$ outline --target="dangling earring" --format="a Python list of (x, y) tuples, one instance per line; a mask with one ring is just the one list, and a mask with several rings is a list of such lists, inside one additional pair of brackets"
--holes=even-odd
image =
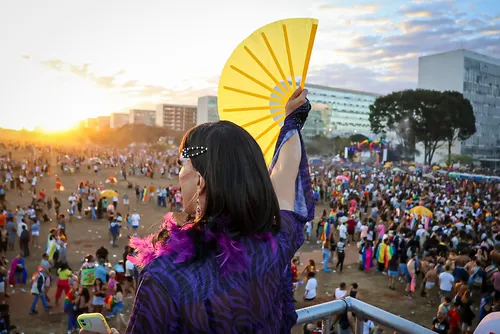
[(201, 208), (199, 196), (199, 193), (197, 193), (196, 207), (195, 210), (195, 222), (199, 221), (201, 218)]

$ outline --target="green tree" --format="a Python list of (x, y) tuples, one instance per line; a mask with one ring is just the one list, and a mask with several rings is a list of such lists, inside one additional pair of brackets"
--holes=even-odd
[[(424, 162), (431, 165), (435, 151), (450, 138), (451, 142), (456, 138), (464, 138), (471, 135), (471, 129), (464, 126), (463, 122), (470, 122), (470, 114), (460, 120), (456, 120), (457, 116), (453, 114), (457, 108), (463, 109), (464, 114), (469, 113), (465, 104), (455, 93), (418, 89), (391, 93), (385, 96), (378, 97), (370, 109), (369, 118), (372, 132), (385, 135), (389, 131), (394, 131), (399, 135), (407, 152), (412, 156), (415, 152), (415, 144), (419, 142), (424, 145)], [(411, 158), (406, 155), (406, 159)]]
[(312, 141), (306, 144), (306, 149), (309, 155), (321, 155), (330, 156), (338, 154), (342, 156), (345, 148), (350, 145), (351, 141), (349, 138), (340, 137), (338, 136), (334, 138), (328, 138), (324, 136), (315, 136)]
[(458, 162), (461, 164), (468, 165), (472, 165), (473, 163), (473, 157), (468, 155), (455, 154), (451, 154), (448, 158), (449, 159), (448, 166), (449, 166), (453, 163)]
[(424, 147), (424, 163), (431, 165), (432, 161), (436, 149), (443, 145), (445, 138), (444, 134), (446, 127), (445, 121), (447, 116), (447, 110), (446, 106), (443, 102), (445, 98), (442, 92), (427, 90), (419, 90), (413, 92), (412, 97), (412, 104), (414, 111), (410, 121), (410, 125), (415, 134), (416, 141), (422, 143)]
[(444, 107), (447, 110), (445, 124), (446, 126), (445, 137), (448, 147), (448, 165), (451, 165), (452, 159), (451, 148), (456, 140), (464, 141), (471, 137), (476, 132), (475, 117), (471, 103), (468, 99), (464, 98), (463, 94), (455, 91), (447, 91), (443, 93), (444, 97), (443, 101)]
[(415, 137), (414, 133), (409, 125), (410, 117), (412, 113), (407, 102), (408, 96), (414, 91), (402, 91), (398, 92), (394, 92), (384, 96), (379, 96), (376, 100), (370, 107), (369, 121), (371, 125), (371, 129), (375, 134), (379, 134), (386, 138), (388, 132), (393, 132), (397, 133), (402, 145), (402, 157), (407, 160), (412, 160), (415, 152)]

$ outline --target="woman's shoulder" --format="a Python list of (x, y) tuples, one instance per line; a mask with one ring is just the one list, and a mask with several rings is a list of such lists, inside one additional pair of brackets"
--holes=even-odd
[(202, 260), (179, 263), (175, 263), (174, 259), (169, 255), (162, 255), (151, 261), (140, 273), (141, 281), (148, 280), (153, 280), (155, 285), (160, 286), (175, 300), (180, 301), (185, 299), (190, 300), (202, 298), (208, 294), (209, 286), (211, 291), (219, 280), (215, 274), (215, 267), (210, 265), (210, 261)]

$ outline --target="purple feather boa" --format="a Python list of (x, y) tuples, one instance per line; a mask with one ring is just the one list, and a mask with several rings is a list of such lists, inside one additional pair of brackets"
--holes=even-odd
[[(183, 263), (192, 259), (195, 254), (195, 246), (192, 238), (188, 235), (188, 231), (193, 228), (199, 228), (198, 224), (189, 224), (179, 227), (173, 218), (173, 213), (168, 213), (164, 218), (164, 220), (159, 230), (167, 230), (169, 236), (166, 242), (153, 242), (154, 235), (150, 235), (144, 238), (134, 237), (130, 238), (130, 246), (136, 250), (136, 256), (128, 258), (131, 262), (140, 267), (144, 267), (155, 259), (164, 255), (171, 256), (175, 254), (173, 258), (173, 263)], [(218, 248), (216, 258), (221, 271), (221, 276), (223, 277), (233, 272), (241, 272), (247, 267), (250, 260), (246, 251), (244, 244), (237, 240), (230, 239), (224, 231), (224, 227), (229, 223), (224, 219), (218, 219), (211, 223), (215, 228), (208, 228), (205, 224), (203, 227), (205, 234), (205, 242), (216, 241)], [(273, 253), (275, 254), (277, 250), (277, 242), (270, 232), (252, 235), (251, 238), (257, 240), (265, 242), (270, 242)]]

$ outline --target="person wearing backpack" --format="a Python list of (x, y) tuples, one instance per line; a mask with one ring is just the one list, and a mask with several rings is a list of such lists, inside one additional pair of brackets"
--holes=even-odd
[(479, 300), (483, 290), (483, 282), (486, 274), (483, 268), (477, 264), (475, 255), (471, 260), (465, 267), (469, 275), (468, 281), (467, 281), (469, 288), (471, 292), (471, 299), (474, 301)]
[(34, 315), (38, 313), (35, 309), (37, 305), (39, 300), (41, 299), (44, 308), (47, 312), (52, 308), (48, 304), (44, 291), (45, 277), (44, 273), (45, 269), (43, 266), (39, 266), (37, 272), (34, 276), (32, 280), (31, 292), (34, 296), (34, 299), (30, 309), (30, 314)]

